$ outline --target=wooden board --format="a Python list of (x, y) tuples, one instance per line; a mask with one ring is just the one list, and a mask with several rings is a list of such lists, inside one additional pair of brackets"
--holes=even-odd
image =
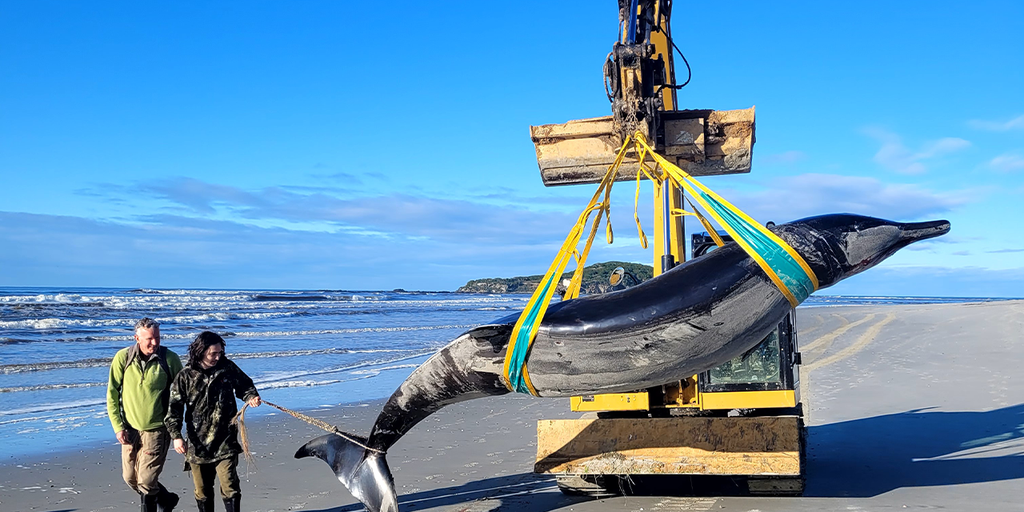
[[(691, 175), (700, 176), (743, 173), (750, 172), (754, 134), (754, 106), (748, 109), (725, 111), (699, 110), (671, 111), (662, 113), (666, 144), (657, 150)], [(613, 161), (622, 143), (620, 136), (614, 132), (612, 116), (570, 121), (562, 124), (531, 126), (531, 137), (534, 143), (543, 182), (548, 186), (599, 182)], [(630, 151), (617, 176), (616, 181), (635, 180), (637, 168), (635, 152)]]
[(799, 476), (802, 471), (801, 454), (802, 419), (796, 416), (771, 417), (682, 417), (668, 418), (545, 420), (538, 421), (538, 442), (535, 473), (637, 475), (648, 474), (745, 475)]

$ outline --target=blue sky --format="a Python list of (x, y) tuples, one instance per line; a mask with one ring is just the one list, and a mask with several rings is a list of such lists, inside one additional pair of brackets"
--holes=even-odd
[[(0, 286), (76, 286), (393, 289), (453, 290), (469, 279), (542, 273), (594, 187), (543, 187), (527, 127), (610, 114), (600, 68), (617, 35), (615, 1), (515, 2), (387, 2), (356, 8), (346, 2), (90, 3), (3, 0), (0, 11)], [(823, 213), (851, 212), (906, 221), (948, 218), (953, 225), (950, 235), (903, 251), (878, 267), (824, 293), (971, 296), (1024, 296), (1024, 42), (1024, 4), (1017, 2), (857, 2), (856, 3), (676, 2), (673, 37), (693, 67), (693, 82), (678, 93), (681, 108), (758, 108), (753, 173), (703, 181), (759, 220), (781, 222)], [(617, 259), (649, 263), (653, 256), (639, 247), (632, 217), (633, 184), (619, 183), (613, 205), (614, 245), (596, 245), (590, 261)], [(641, 216), (650, 235), (650, 184), (641, 193)]]

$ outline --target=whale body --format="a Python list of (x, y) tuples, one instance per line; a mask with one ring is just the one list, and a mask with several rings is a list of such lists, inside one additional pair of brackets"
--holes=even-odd
[[(551, 304), (545, 315), (526, 359), (530, 377), (539, 397), (553, 397), (633, 391), (678, 381), (718, 366), (753, 348), (778, 325), (793, 306), (754, 260), (733, 242), (628, 289)], [(330, 434), (313, 439), (298, 450), (295, 458), (314, 456), (326, 460), (342, 483), (372, 512), (397, 512), (398, 506), (392, 476), (385, 457), (387, 450), (420, 421), (446, 405), (472, 399), (509, 393), (502, 376), (506, 350), (518, 313), (465, 332), (424, 362), (402, 383), (385, 404), (368, 437)], [(872, 267), (910, 243), (942, 235), (951, 229), (947, 220), (903, 224), (849, 213), (811, 217), (770, 228), (802, 256), (823, 288)]]

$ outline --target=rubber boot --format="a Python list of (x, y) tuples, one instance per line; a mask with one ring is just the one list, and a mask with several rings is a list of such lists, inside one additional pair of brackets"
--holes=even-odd
[(157, 494), (148, 495), (146, 494), (140, 494), (141, 502), (141, 512), (158, 512), (157, 502), (159, 495)]
[(199, 512), (214, 512), (214, 501), (208, 498), (201, 500), (197, 498), (196, 500), (198, 509)]
[(226, 512), (240, 512), (240, 503), (241, 495), (237, 494), (229, 498), (223, 498)]
[(171, 512), (179, 502), (179, 497), (178, 495), (167, 490), (162, 484), (158, 484), (159, 488), (157, 503), (157, 508), (158, 512)]

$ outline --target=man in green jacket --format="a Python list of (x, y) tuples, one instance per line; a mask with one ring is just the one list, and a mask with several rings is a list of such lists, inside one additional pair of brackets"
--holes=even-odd
[[(254, 408), (261, 404), (261, 399), (251, 379), (236, 364), (225, 357), (225, 341), (216, 333), (205, 331), (198, 335), (189, 347), (187, 365), (177, 376), (171, 388), (170, 401), (165, 423), (173, 440), (175, 452), (185, 455), (193, 476), (197, 504), (200, 512), (214, 512), (213, 486), (215, 476), (220, 482), (220, 494), (227, 512), (240, 512), (241, 489), (237, 471), (238, 455), (243, 452), (237, 438), (237, 426), (231, 422), (237, 413), (236, 397)], [(186, 427), (187, 442), (182, 435), (182, 428)]]
[(135, 344), (116, 353), (111, 364), (107, 392), (108, 415), (117, 439), (122, 446), (122, 461), (123, 477), (128, 486), (140, 494), (143, 512), (170, 512), (178, 502), (178, 496), (168, 491), (157, 481), (163, 467), (171, 440), (163, 421), (168, 408), (170, 387), (174, 378), (182, 369), (180, 358), (173, 352), (160, 345), (159, 323), (149, 318), (143, 318), (135, 324)]

